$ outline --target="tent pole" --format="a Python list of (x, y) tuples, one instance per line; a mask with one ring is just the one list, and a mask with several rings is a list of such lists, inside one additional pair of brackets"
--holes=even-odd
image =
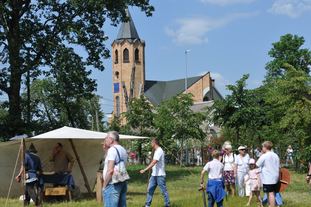
[(22, 175), (23, 179), (22, 177), (23, 194), (24, 201), (23, 202), (23, 207), (25, 207), (25, 202), (26, 196), (25, 198), (26, 194), (25, 196), (26, 184), (26, 175), (25, 160), (25, 151), (26, 147), (25, 144), (25, 140), (26, 139), (22, 138), (21, 155), (21, 161), (23, 169)]
[(73, 150), (74, 153), (80, 169), (85, 185), (86, 188), (89, 194), (92, 195), (92, 193), (88, 180), (83, 167), (79, 156), (78, 154), (75, 146), (72, 139), (69, 139), (69, 141)]

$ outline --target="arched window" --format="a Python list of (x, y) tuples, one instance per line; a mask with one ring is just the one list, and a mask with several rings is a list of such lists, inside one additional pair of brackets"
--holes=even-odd
[(139, 62), (139, 49), (136, 48), (135, 51), (135, 62)]
[(123, 62), (125, 63), (129, 63), (129, 51), (126, 47), (123, 51)]
[(118, 62), (118, 50), (115, 50), (115, 64), (119, 63)]
[(116, 109), (115, 114), (118, 118), (120, 115), (120, 97), (118, 96), (117, 95), (115, 99), (116, 101)]

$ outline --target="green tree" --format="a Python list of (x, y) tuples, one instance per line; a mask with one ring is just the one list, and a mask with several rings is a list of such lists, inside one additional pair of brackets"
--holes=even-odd
[(201, 126), (205, 118), (202, 113), (195, 113), (190, 109), (193, 104), (192, 94), (182, 94), (175, 97), (162, 103), (157, 107), (155, 117), (155, 126), (158, 131), (158, 137), (161, 141), (165, 147), (169, 149), (175, 147), (175, 141), (179, 141), (180, 151), (180, 160), (182, 163), (184, 145), (186, 140), (195, 139), (202, 140), (207, 136), (202, 129)]
[(278, 79), (272, 82), (270, 86), (267, 90), (266, 97), (265, 96), (266, 102), (272, 106), (273, 126), (283, 135), (275, 142), (281, 142), (284, 144), (293, 144), (297, 148), (302, 149), (306, 146), (311, 144), (311, 137), (310, 133), (311, 125), (311, 77), (303, 71), (285, 63), (283, 67), (285, 70), (283, 79)]
[[(153, 124), (154, 118), (154, 107), (149, 103), (145, 97), (146, 96), (141, 96), (138, 98), (133, 98), (129, 103), (129, 111), (125, 112), (124, 116), (126, 120), (126, 127), (130, 129), (131, 133), (142, 136), (153, 136), (155, 131), (154, 128)], [(134, 142), (136, 150), (138, 151), (138, 154), (140, 159), (140, 163), (143, 163), (145, 161), (146, 153), (151, 150), (148, 144), (146, 149), (142, 147), (145, 146), (149, 140), (139, 140)]]
[(273, 45), (272, 49), (268, 53), (272, 60), (266, 64), (267, 76), (267, 80), (274, 78), (282, 77), (285, 71), (284, 64), (286, 63), (291, 65), (298, 70), (302, 70), (309, 75), (311, 63), (311, 51), (306, 48), (302, 48), (305, 42), (304, 38), (299, 36), (290, 34), (285, 35), (280, 37), (279, 41), (272, 44)]
[(149, 16), (151, 15), (154, 9), (149, 3), (149, 0), (114, 0), (96, 1), (92, 0), (88, 1), (74, 0), (54, 1), (38, 0), (40, 1), (20, 0), (12, 0), (8, 1), (1, 1), (0, 6), (0, 60), (3, 65), (0, 69), (0, 90), (8, 95), (9, 101), (9, 118), (8, 129), (11, 134), (23, 131), (23, 122), (21, 118), (21, 102), (20, 93), (23, 75), (26, 74), (35, 77), (42, 74), (52, 66), (55, 65), (56, 56), (61, 52), (66, 51), (76, 45), (85, 51), (86, 57), (78, 56), (74, 50), (72, 50), (86, 66), (92, 66), (100, 70), (104, 70), (103, 58), (109, 58), (109, 51), (105, 44), (107, 37), (103, 30), (106, 19), (110, 19), (114, 25), (121, 21), (127, 21), (125, 9), (129, 6), (137, 6)]

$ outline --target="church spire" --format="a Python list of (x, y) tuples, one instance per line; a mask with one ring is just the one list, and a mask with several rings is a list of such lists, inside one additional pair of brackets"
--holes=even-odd
[(126, 12), (128, 19), (128, 21), (127, 22), (123, 22), (120, 28), (117, 36), (117, 40), (128, 39), (140, 39), (136, 29), (133, 21), (129, 11), (126, 8)]

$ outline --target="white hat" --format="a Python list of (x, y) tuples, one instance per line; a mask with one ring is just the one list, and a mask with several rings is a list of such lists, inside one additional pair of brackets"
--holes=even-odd
[(226, 145), (224, 145), (224, 149), (232, 149), (232, 145), (228, 144)]
[(247, 148), (244, 146), (239, 146), (238, 150), (245, 150)]
[(256, 164), (255, 159), (250, 159), (249, 162), (249, 164)]

